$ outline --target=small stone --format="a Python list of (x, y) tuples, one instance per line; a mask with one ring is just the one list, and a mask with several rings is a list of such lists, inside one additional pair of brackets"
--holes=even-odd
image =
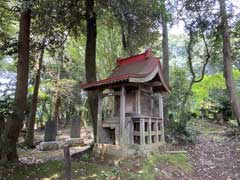
[(159, 168), (156, 168), (155, 166), (154, 170), (155, 172), (159, 172)]

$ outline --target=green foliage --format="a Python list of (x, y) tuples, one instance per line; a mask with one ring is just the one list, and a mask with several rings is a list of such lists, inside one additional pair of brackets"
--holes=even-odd
[(168, 100), (171, 117), (169, 118), (174, 119), (180, 118), (179, 117), (182, 105), (182, 101), (183, 101), (185, 97), (185, 93), (187, 92), (189, 80), (187, 78), (186, 69), (184, 68), (179, 67), (175, 65), (172, 69), (171, 67), (171, 77), (170, 82), (172, 91), (171, 92)]
[(12, 112), (14, 104), (13, 97), (10, 95), (4, 95), (6, 96), (2, 96), (0, 99), (0, 116), (4, 118), (7, 118)]
[(141, 0), (123, 1), (113, 0), (111, 6), (111, 8), (121, 28), (122, 40), (123, 46), (125, 51), (129, 54), (134, 54), (138, 52), (141, 47), (149, 47), (154, 41), (158, 40), (159, 33), (158, 28), (156, 21), (157, 16), (154, 12), (160, 11), (160, 6), (158, 5), (159, 1), (154, 1), (150, 4), (148, 0)]
[(179, 124), (179, 120), (172, 121), (168, 127), (166, 129), (166, 135), (167, 141), (168, 141), (173, 144), (182, 144), (195, 143), (198, 135), (199, 135), (199, 131), (193, 126), (192, 127), (192, 123), (191, 123), (194, 119), (191, 112), (184, 112), (186, 113), (182, 113), (182, 116), (179, 118), (185, 118), (183, 119), (187, 122), (186, 126), (182, 126)]
[[(200, 109), (201, 104), (206, 100), (209, 99), (210, 92), (215, 89), (222, 89), (222, 90), (226, 88), (225, 84), (225, 80), (222, 73), (215, 73), (217, 74), (209, 75), (205, 75), (204, 79), (199, 83), (194, 84), (192, 90), (194, 96), (193, 97), (194, 105), (193, 109)], [(235, 81), (239, 81), (240, 79), (240, 71), (235, 69), (233, 70), (233, 74)]]
[(84, 161), (89, 161), (90, 157), (90, 155), (88, 154), (84, 154), (81, 156), (81, 160)]

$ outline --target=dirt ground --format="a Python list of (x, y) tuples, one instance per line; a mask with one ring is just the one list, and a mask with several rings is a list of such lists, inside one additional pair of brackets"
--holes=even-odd
[[(52, 160), (62, 160), (63, 158), (63, 151), (62, 149), (50, 151), (40, 151), (37, 149), (28, 149), (19, 147), (18, 150), (19, 158), (20, 162), (27, 164), (40, 163), (46, 162)], [(89, 147), (89, 145), (93, 143), (93, 140), (92, 129), (90, 128), (86, 129), (81, 129), (81, 137), (84, 141), (84, 146), (80, 146), (72, 147), (70, 149), (70, 154), (72, 155), (76, 153), (80, 152)], [(69, 138), (70, 136), (70, 128), (65, 128), (67, 129), (62, 129), (58, 130), (58, 134), (56, 140), (59, 141), (63, 141)], [(35, 133), (35, 144), (38, 144), (44, 140), (44, 131), (36, 130)], [(23, 142), (22, 136), (19, 140), (20, 143)]]
[[(162, 180), (240, 180), (240, 135), (234, 135), (232, 129), (206, 121), (195, 121), (191, 124), (201, 133), (197, 137), (195, 144), (192, 144), (181, 146), (168, 145), (166, 151), (181, 151), (184, 153), (170, 154), (165, 153), (153, 155), (143, 158), (136, 158), (121, 160), (116, 164), (111, 158), (105, 160), (94, 158), (92, 155), (76, 157), (72, 158), (73, 166), (73, 173), (74, 179), (100, 179), (106, 180), (110, 179), (125, 180), (129, 179), (138, 180), (155, 180), (153, 179)], [(21, 175), (21, 179), (43, 179), (64, 179), (63, 168), (63, 154), (62, 150), (42, 152), (35, 149), (29, 150), (25, 150), (19, 147), (20, 161), (25, 164), (26, 170), (22, 172), (12, 168), (10, 175), (2, 179), (17, 179), (13, 177)], [(82, 136), (85, 142), (85, 146), (79, 147), (73, 147), (69, 149), (72, 155), (80, 152), (87, 147), (92, 141), (92, 137), (91, 133), (86, 134), (86, 132), (82, 129)], [(63, 140), (69, 137), (69, 130), (63, 130), (59, 132), (58, 140)], [(41, 141), (43, 138), (43, 132), (36, 132), (36, 141)], [(2, 178), (0, 172), (0, 180)], [(7, 171), (5, 174), (9, 174)], [(91, 132), (90, 128), (88, 131)]]
[(231, 136), (231, 131), (224, 126), (210, 123), (206, 122), (201, 122), (199, 127), (200, 133), (194, 146), (190, 146), (186, 148), (190, 157), (190, 160), (193, 166), (194, 170), (194, 179), (205, 180), (240, 180), (240, 136)]

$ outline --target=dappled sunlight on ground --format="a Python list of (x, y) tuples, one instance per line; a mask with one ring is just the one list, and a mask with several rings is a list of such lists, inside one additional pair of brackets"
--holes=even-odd
[[(181, 145), (176, 145), (172, 146), (169, 144), (165, 153), (159, 153), (151, 154), (145, 157), (138, 157), (114, 159), (111, 157), (107, 157), (103, 159), (96, 157), (92, 154), (85, 154), (72, 159), (72, 173), (73, 179), (80, 180), (107, 180), (111, 179), (136, 180), (157, 180), (190, 179), (194, 180), (227, 179), (231, 180), (240, 179), (240, 136), (229, 136), (231, 130), (225, 126), (211, 123), (212, 122), (198, 120), (189, 123), (189, 126), (192, 126), (197, 129), (200, 133), (197, 137), (195, 144)], [(26, 151), (22, 149), (19, 151), (22, 162), (33, 162), (28, 165), (26, 163), (22, 164), (8, 165), (0, 167), (0, 180), (30, 180), (34, 179), (43, 180), (59, 180), (64, 179), (64, 167), (62, 150), (43, 152), (36, 150), (30, 150)], [(70, 148), (71, 154), (80, 151), (82, 147), (73, 147), (75, 148)], [(36, 158), (35, 162), (30, 158)]]

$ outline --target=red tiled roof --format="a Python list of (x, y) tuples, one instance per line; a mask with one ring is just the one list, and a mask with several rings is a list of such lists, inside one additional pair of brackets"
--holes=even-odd
[[(159, 71), (162, 75), (162, 71), (160, 61), (158, 58), (152, 56), (151, 51), (152, 50), (147, 50), (147, 51), (141, 54), (135, 55), (127, 58), (117, 59), (117, 67), (113, 70), (111, 75), (106, 79), (80, 85), (82, 86), (80, 87), (86, 90), (97, 89), (104, 86), (109, 86), (115, 84), (117, 84), (123, 82), (129, 82), (130, 78), (143, 78), (147, 77), (158, 67), (160, 71)], [(169, 91), (169, 90), (164, 81), (162, 77), (160, 77), (162, 83), (164, 87), (165, 91)]]

